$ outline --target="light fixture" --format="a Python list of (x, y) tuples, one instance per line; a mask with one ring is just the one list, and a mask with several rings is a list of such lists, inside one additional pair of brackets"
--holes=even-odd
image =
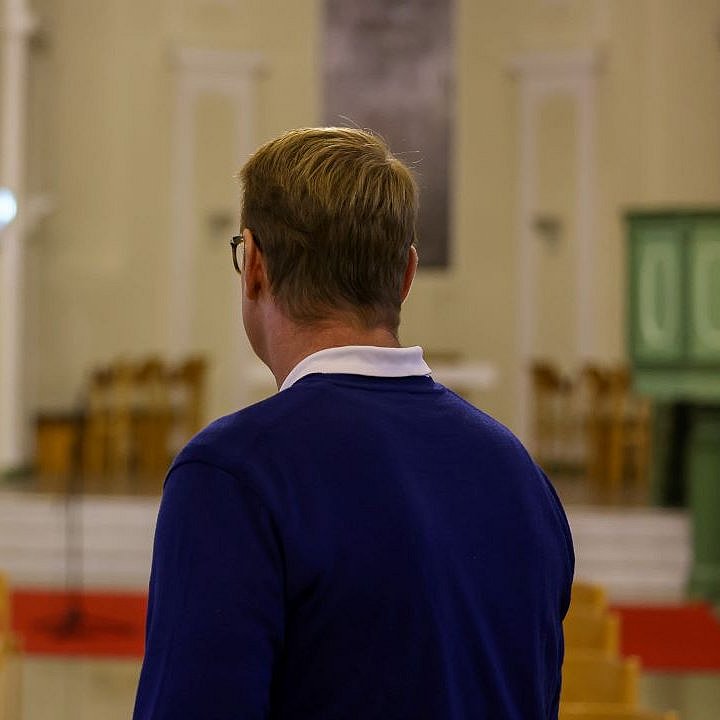
[(7, 188), (0, 188), (0, 230), (13, 221), (17, 213), (17, 202), (14, 193)]

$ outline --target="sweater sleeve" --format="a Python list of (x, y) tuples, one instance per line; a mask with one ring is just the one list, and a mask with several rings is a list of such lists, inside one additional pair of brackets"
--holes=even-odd
[(136, 699), (134, 720), (259, 719), (268, 717), (272, 671), (281, 649), (284, 625), (282, 554), (270, 515), (254, 491), (245, 482), (214, 466), (190, 461), (175, 467), (166, 481), (158, 517), (153, 554), (147, 622), (145, 655)]

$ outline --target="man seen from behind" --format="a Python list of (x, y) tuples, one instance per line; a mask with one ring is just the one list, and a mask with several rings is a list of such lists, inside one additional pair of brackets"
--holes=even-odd
[(373, 133), (354, 129), (320, 128), (291, 131), (261, 146), (240, 171), (242, 190), (241, 234), (232, 241), (244, 327), (255, 354), (271, 369), (280, 390), (275, 396), (216, 421), (196, 436), (175, 459), (165, 482), (156, 531), (148, 610), (146, 650), (133, 717), (137, 720), (545, 720), (557, 718), (563, 655), (562, 621), (568, 607), (574, 562), (572, 543), (564, 512), (550, 483), (508, 429), (435, 381), (419, 347), (401, 347), (398, 337), (400, 311), (416, 272), (415, 232), (418, 192), (410, 172)]

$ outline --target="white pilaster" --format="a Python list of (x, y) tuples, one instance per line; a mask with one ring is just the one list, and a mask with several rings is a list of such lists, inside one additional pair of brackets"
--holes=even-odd
[(5, 0), (0, 29), (2, 52), (0, 64), (2, 95), (0, 99), (1, 126), (0, 147), (0, 186), (8, 187), (15, 194), (19, 208), (17, 218), (0, 232), (0, 472), (21, 467), (26, 462), (27, 422), (24, 404), (24, 379), (22, 369), (24, 321), (24, 243), (26, 216), (24, 187), (25, 161), (25, 123), (28, 63), (28, 40), (34, 28), (34, 21), (24, 0)]
[(594, 49), (553, 53), (539, 53), (517, 57), (510, 66), (519, 80), (520, 97), (519, 148), (518, 257), (517, 261), (518, 305), (516, 322), (518, 361), (517, 378), (516, 431), (523, 440), (527, 440), (529, 431), (531, 391), (529, 371), (534, 345), (534, 330), (536, 326), (535, 303), (537, 264), (533, 226), (536, 212), (538, 175), (536, 141), (540, 103), (547, 97), (560, 94), (572, 97), (578, 109), (576, 222), (577, 246), (575, 321), (576, 352), (578, 359), (591, 358), (594, 350), (594, 260), (595, 152), (595, 110), (596, 76), (600, 63), (599, 55)]
[[(195, 253), (193, 186), (195, 174), (194, 160), (195, 154), (197, 101), (202, 95), (211, 94), (227, 98), (235, 108), (236, 117), (234, 154), (235, 164), (239, 167), (255, 146), (255, 84), (263, 63), (261, 56), (255, 53), (190, 49), (176, 51), (174, 58), (176, 81), (171, 199), (172, 217), (172, 254), (168, 328), (168, 349), (173, 356), (179, 357), (191, 351), (192, 320), (195, 308), (194, 286), (193, 279)], [(237, 367), (242, 367), (239, 356), (241, 345), (239, 337), (233, 344), (238, 360)], [(238, 374), (238, 391), (242, 391), (240, 371)], [(236, 326), (234, 335), (229, 328), (231, 338), (241, 330)]]
[(577, 141), (577, 171), (578, 185), (576, 199), (576, 213), (578, 242), (577, 271), (576, 354), (578, 360), (589, 361), (595, 357), (596, 308), (594, 267), (596, 261), (595, 244), (597, 240), (594, 233), (595, 223), (596, 179), (595, 146), (596, 139), (595, 78), (593, 74), (586, 74), (578, 84), (575, 96), (579, 106), (579, 123)]

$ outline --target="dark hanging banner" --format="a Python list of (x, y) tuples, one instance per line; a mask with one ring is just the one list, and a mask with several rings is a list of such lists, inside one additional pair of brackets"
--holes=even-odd
[(418, 229), (418, 249), (422, 267), (447, 267), (449, 256), (450, 215), (449, 209), (452, 133), (454, 114), (454, 53), (452, 32), (453, 0), (326, 0), (324, 42), (324, 122), (329, 125), (369, 128), (382, 136), (394, 152), (413, 169), (421, 190)]

